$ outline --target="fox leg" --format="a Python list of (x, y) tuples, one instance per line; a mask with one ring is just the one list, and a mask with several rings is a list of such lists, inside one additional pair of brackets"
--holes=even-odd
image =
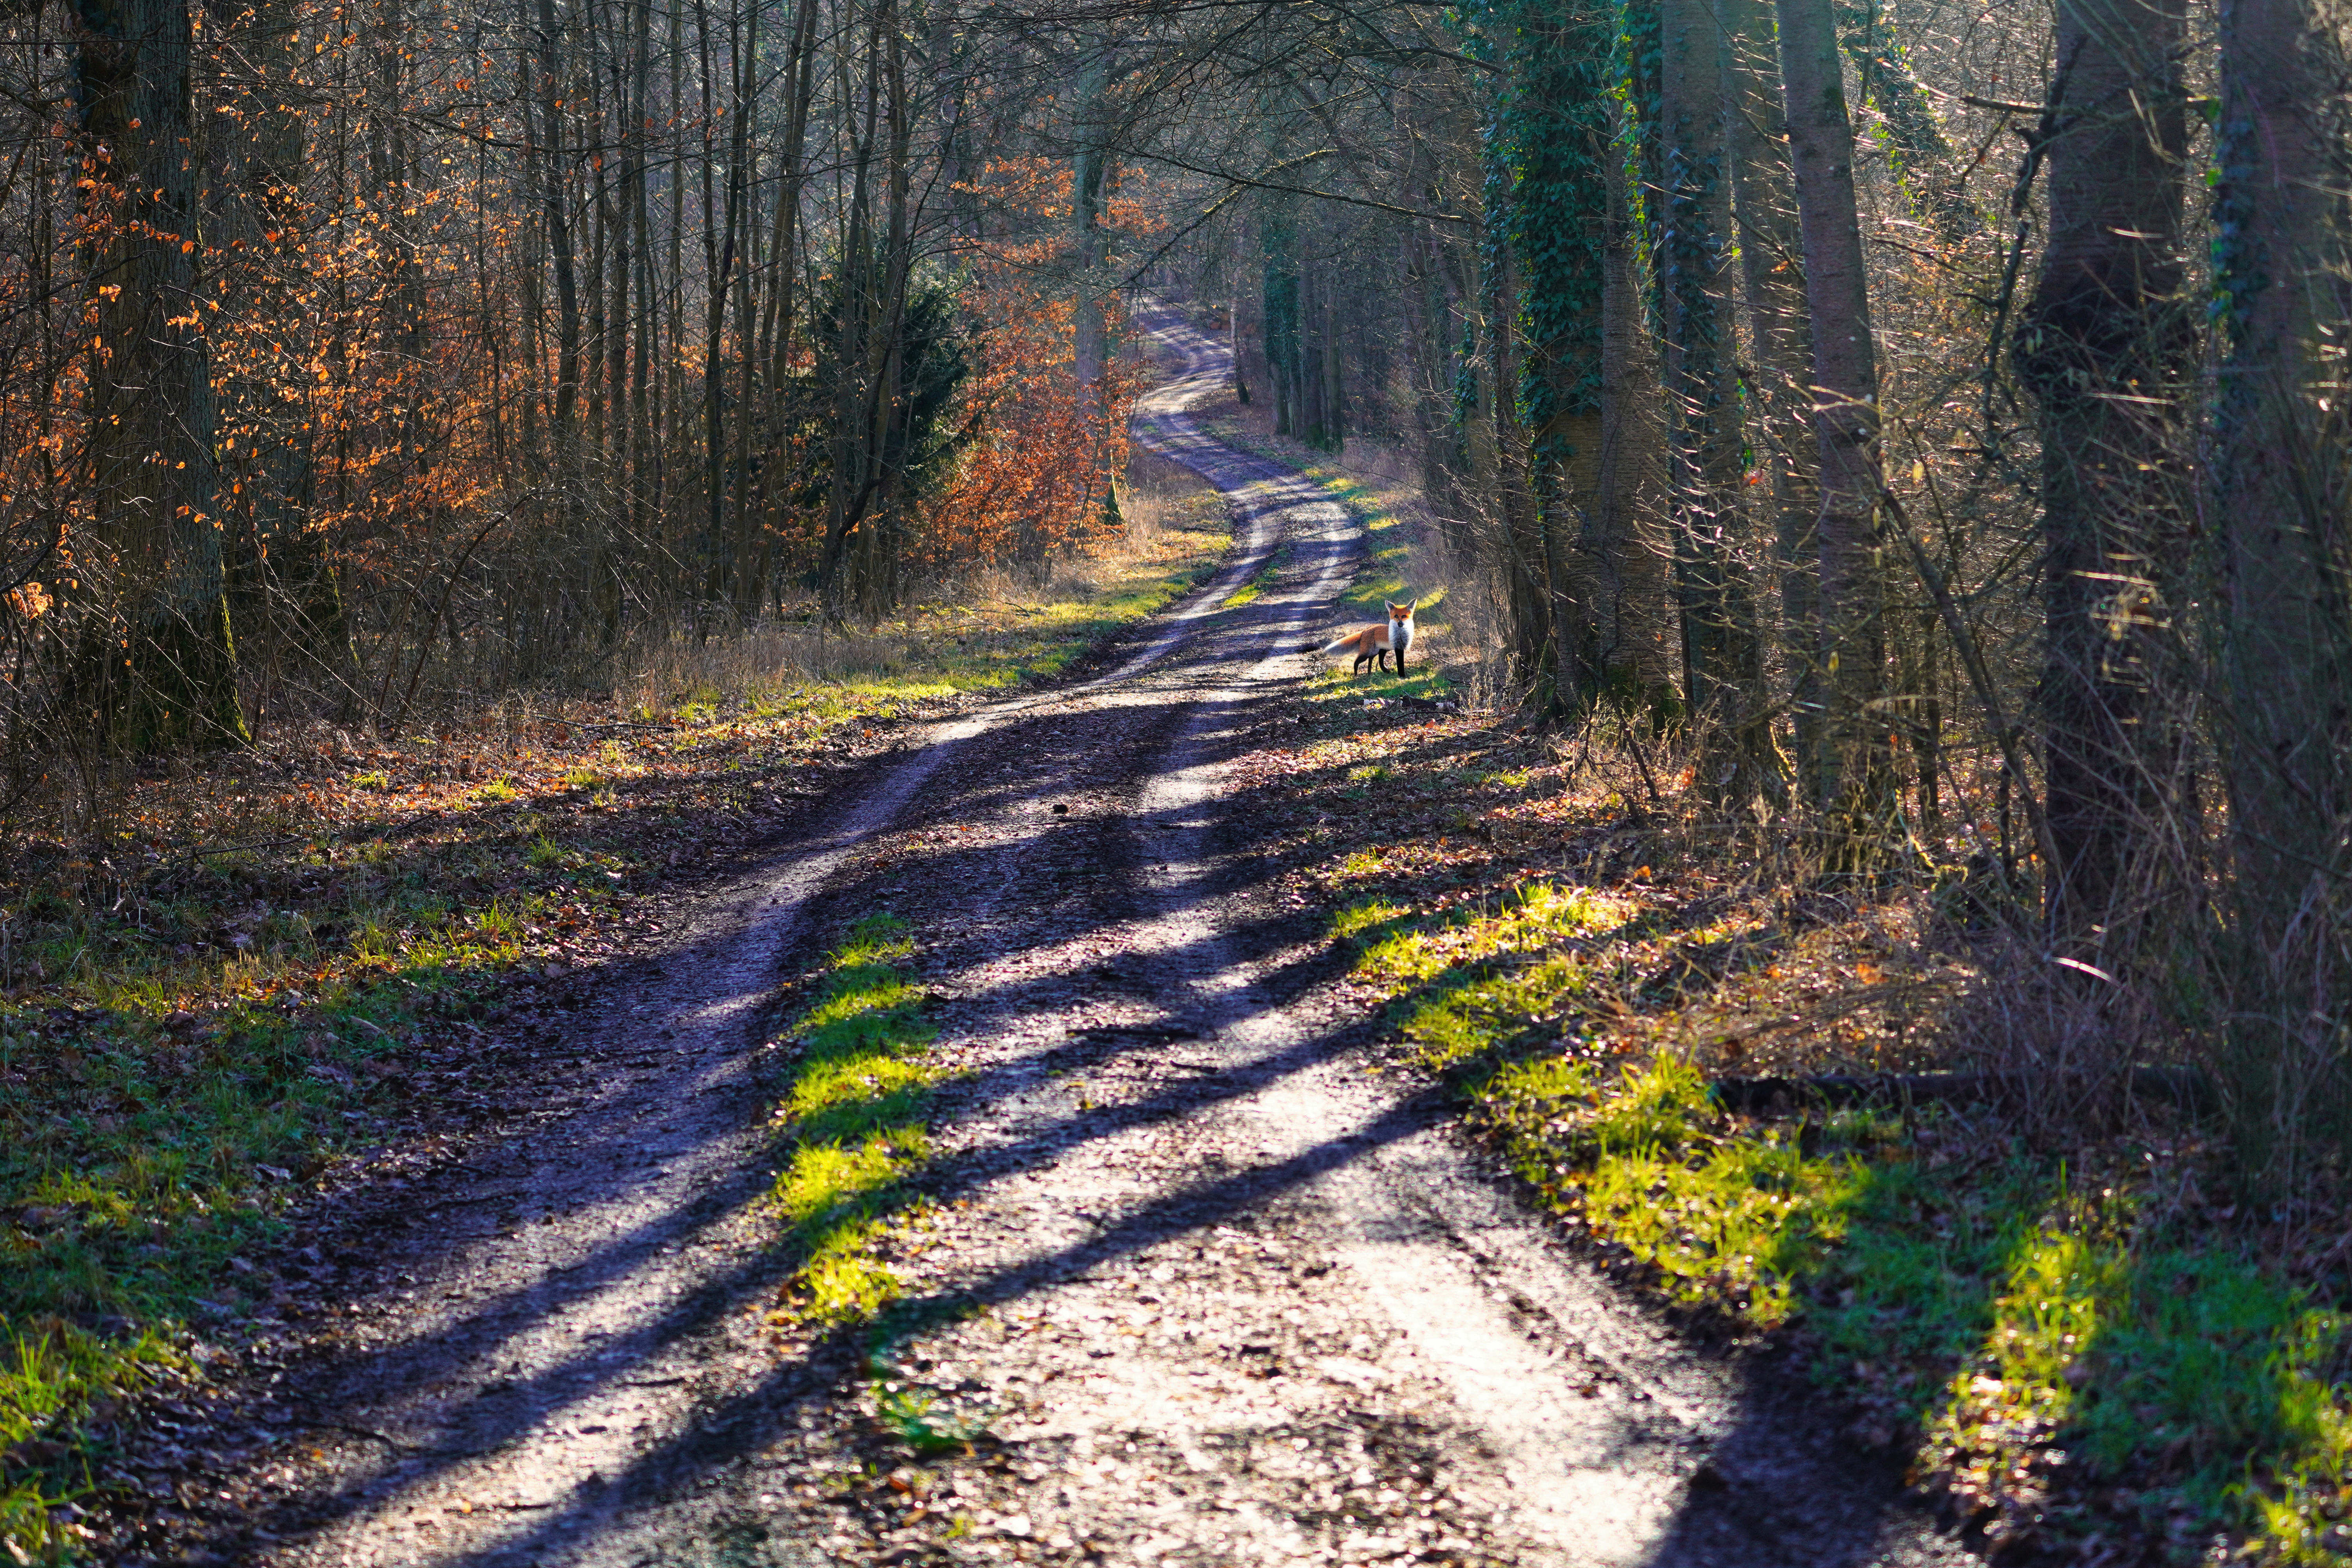
[(1351, 672), (1352, 677), (1360, 678), (1372, 657), (1370, 651), (1358, 656), (1353, 662)]

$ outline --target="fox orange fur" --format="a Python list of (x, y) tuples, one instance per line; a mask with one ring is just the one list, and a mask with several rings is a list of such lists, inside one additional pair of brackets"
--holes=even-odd
[(1404, 656), (1414, 637), (1413, 612), (1417, 600), (1403, 604), (1387, 603), (1388, 618), (1341, 637), (1318, 650), (1326, 656), (1351, 648), (1356, 649), (1351, 674), (1361, 675), (1367, 664), (1376, 661), (1382, 671), (1387, 670), (1389, 654), (1394, 652), (1398, 675), (1404, 672)]

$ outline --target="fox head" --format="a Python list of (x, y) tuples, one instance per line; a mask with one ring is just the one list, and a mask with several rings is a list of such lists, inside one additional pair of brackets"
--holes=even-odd
[(1391, 602), (1387, 604), (1387, 609), (1391, 619), (1398, 621), (1409, 621), (1412, 616), (1417, 601), (1412, 601), (1402, 605)]

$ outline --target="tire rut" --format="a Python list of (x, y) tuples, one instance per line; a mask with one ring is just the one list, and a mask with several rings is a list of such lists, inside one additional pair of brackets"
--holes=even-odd
[[(1222, 350), (1165, 310), (1142, 316), (1184, 372), (1139, 407), (1137, 435), (1232, 498), (1245, 538), (1212, 584), (1152, 626), (1107, 675), (951, 721), (812, 822), (789, 856), (705, 904), (692, 937), (604, 992), (575, 1050), (614, 1072), (602, 1091), (420, 1192), (376, 1234), (384, 1291), (346, 1331), (289, 1363), (290, 1398), (342, 1428), (266, 1514), (257, 1481), (238, 1496), (263, 1525), (229, 1549), (268, 1564), (990, 1562), (1918, 1564), (1960, 1561), (1875, 1467), (1849, 1453), (1784, 1374), (1691, 1350), (1588, 1271), (1498, 1189), (1424, 1096), (1381, 1076), (1322, 943), (1267, 895), (1260, 819), (1234, 805), (1223, 766), (1297, 722), (1299, 639), (1323, 622), (1361, 546), (1347, 513), (1291, 468), (1214, 442), (1186, 414), (1224, 374)], [(852, 918), (886, 907), (911, 923), (954, 1083), (941, 1099), (928, 1217), (898, 1242), (911, 1332), (872, 1389), (848, 1342), (778, 1337), (765, 1320), (782, 1280), (756, 1206), (769, 1173), (757, 1057), (781, 980)], [(872, 1417), (878, 1396), (986, 1415), (989, 1435), (957, 1458), (893, 1469)], [(503, 1210), (487, 1235), (463, 1235), (439, 1216), (473, 1202)], [(1288, 548), (1254, 603), (1225, 605), (1281, 544)], [(654, 1036), (660, 1059), (625, 1076)]]

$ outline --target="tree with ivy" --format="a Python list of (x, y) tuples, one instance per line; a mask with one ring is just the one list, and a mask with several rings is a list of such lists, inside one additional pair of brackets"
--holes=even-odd
[(1493, 113), (1499, 173), (1488, 229), (1509, 252), (1517, 283), (1518, 335), (1523, 345), (1517, 395), (1529, 446), (1530, 487), (1552, 589), (1552, 678), (1559, 704), (1581, 703), (1597, 695), (1611, 679), (1594, 647), (1592, 604), (1598, 588), (1583, 542), (1599, 523), (1603, 441), (1601, 392), (1603, 247), (1609, 195), (1606, 162), (1614, 155), (1610, 99), (1616, 16), (1605, 3), (1555, 7), (1521, 0), (1502, 0), (1486, 13), (1499, 70)]

